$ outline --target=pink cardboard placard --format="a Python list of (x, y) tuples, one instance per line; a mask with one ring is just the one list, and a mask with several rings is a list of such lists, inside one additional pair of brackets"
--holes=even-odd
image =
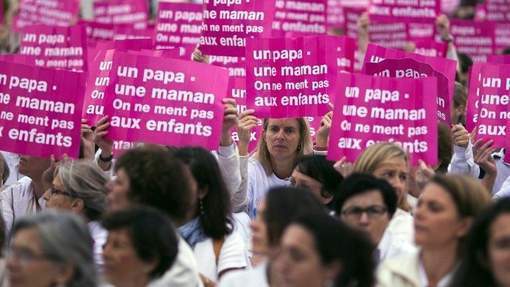
[(509, 94), (510, 88), (510, 65), (498, 64), (475, 63), (472, 68), (470, 79), (468, 101), (466, 115), (466, 124), (468, 129), (471, 130), (475, 127), (477, 128), (477, 139), (490, 139), (494, 140), (494, 145), (500, 147), (506, 147), (506, 139), (510, 114), (510, 98)]
[(269, 37), (271, 34), (271, 25), (273, 21), (275, 6), (275, 0), (206, 0), (204, 3), (202, 34), (200, 40), (201, 51), (207, 55), (234, 56), (244, 56), (246, 43), (247, 39), (252, 38)]
[(222, 99), (227, 95), (228, 81), (228, 74), (225, 69), (199, 63), (146, 56), (122, 52), (114, 52), (109, 84), (106, 88), (103, 102), (105, 115), (110, 117), (109, 137), (114, 141), (114, 150), (120, 150), (130, 147), (136, 142), (142, 142), (175, 146), (200, 146), (212, 150), (218, 147), (222, 128), (223, 108)]
[(47, 0), (43, 1), (35, 0), (21, 0), (19, 4), (19, 12), (16, 18), (15, 25), (16, 30), (27, 26), (34, 25), (43, 25), (65, 27), (75, 24), (78, 18), (80, 4), (80, 0)]
[(275, 37), (284, 37), (292, 34), (296, 36), (311, 35), (324, 35), (327, 31), (327, 16), (328, 0), (299, 0), (295, 1), (285, 0), (276, 0), (276, 9), (274, 19), (272, 26), (273, 31), (272, 36)]
[(332, 124), (328, 148), (328, 159), (337, 160), (344, 156), (350, 162), (354, 162), (367, 147), (377, 142), (394, 142), (402, 146), (411, 155), (411, 162), (415, 167), (420, 159), (433, 166), (437, 161), (437, 129), (436, 110), (437, 106), (434, 101), (427, 100), (428, 97), (436, 98), (436, 90), (427, 88), (437, 86), (436, 78), (410, 79), (399, 79), (376, 77), (366, 75), (338, 73), (337, 87)]
[[(365, 73), (369, 75), (395, 78), (399, 79), (404, 78), (418, 79), (420, 78), (435, 77), (437, 80), (437, 98), (427, 98), (427, 100), (435, 101), (437, 104), (437, 116), (439, 120), (449, 125), (451, 124), (451, 104), (453, 95), (449, 94), (449, 81), (444, 75), (436, 71), (429, 65), (410, 59), (387, 59), (378, 63), (365, 63)], [(433, 89), (433, 86), (428, 88)]]
[(453, 37), (455, 46), (458, 52), (464, 53), (471, 57), (474, 62), (486, 62), (488, 55), (495, 54), (496, 47), (495, 44), (495, 24), (490, 22), (480, 22), (452, 19), (451, 24), (450, 31)]
[(312, 36), (291, 39), (287, 38), (258, 39), (248, 41), (246, 62), (247, 76), (246, 86), (247, 90), (247, 107), (254, 110), (257, 117), (264, 118), (268, 117), (277, 118), (312, 116), (321, 116), (328, 112), (328, 106), (333, 95), (335, 76), (337, 72), (337, 55), (331, 52), (341, 48), (335, 36)]
[(139, 29), (144, 29), (147, 27), (148, 11), (148, 2), (144, 0), (95, 0), (93, 6), (94, 20), (100, 23), (117, 25), (118, 24), (130, 24)]
[(499, 64), (510, 64), (510, 55), (489, 55), (488, 58), (488, 63)]
[(327, 5), (328, 3), (327, 10), (327, 20), (328, 28), (332, 29), (336, 29), (343, 28), (344, 26), (345, 21), (342, 3), (341, 4), (341, 0), (328, 0)]
[(87, 51), (86, 32), (85, 27), (81, 26), (63, 27), (37, 26), (31, 26), (21, 29), (20, 44), (20, 54), (32, 58), (34, 64), (41, 67), (67, 69), (81, 71), (86, 69)]
[(80, 139), (81, 112), (83, 99), (83, 74), (62, 70), (49, 69), (6, 62), (2, 62), (0, 66), (0, 144), (3, 150), (15, 153), (24, 154), (41, 157), (48, 157), (53, 154), (58, 158), (65, 153), (71, 157), (78, 158)]
[(411, 1), (405, 1), (383, 0), (372, 0), (370, 5), (369, 12), (372, 15), (378, 15), (394, 17), (425, 18), (430, 18), (434, 19), (440, 15), (441, 11), (441, 0)]
[(485, 2), (477, 5), (476, 10), (476, 17), (478, 20), (482, 20), (500, 22), (510, 22), (510, 0), (485, 0)]
[(195, 46), (200, 42), (201, 29), (202, 23), (202, 14), (203, 6), (199, 4), (181, 3), (160, 2), (158, 10), (157, 21), (155, 32), (155, 40), (156, 48), (171, 47), (180, 47), (184, 45)]

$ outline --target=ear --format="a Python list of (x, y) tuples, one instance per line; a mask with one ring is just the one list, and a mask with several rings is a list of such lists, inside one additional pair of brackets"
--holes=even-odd
[(343, 268), (341, 263), (337, 261), (325, 266), (324, 265), (325, 272), (324, 274), (327, 280), (329, 280), (334, 281), (342, 271)]
[(152, 261), (148, 262), (143, 261), (143, 268), (142, 266), (143, 273), (148, 275), (156, 268), (159, 263), (159, 260), (157, 259), (153, 259)]
[(198, 198), (201, 200), (205, 198), (205, 197), (208, 193), (208, 188), (207, 186), (203, 188), (199, 188), (198, 191)]
[(56, 274), (56, 280), (57, 286), (66, 286), (66, 285), (72, 278), (74, 274), (74, 266), (67, 264), (62, 264), (57, 267)]
[(468, 232), (471, 226), (473, 219), (469, 217), (470, 218), (464, 218), (460, 220), (457, 232), (457, 236), (460, 238), (465, 236)]
[(85, 209), (84, 205), (84, 201), (81, 199), (73, 199), (72, 203), (71, 204), (71, 208), (74, 212), (79, 213), (80, 213)]

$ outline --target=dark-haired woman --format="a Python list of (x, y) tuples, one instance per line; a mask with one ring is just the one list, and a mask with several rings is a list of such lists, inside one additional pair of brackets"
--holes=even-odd
[(233, 270), (243, 269), (249, 266), (248, 255), (243, 236), (239, 230), (235, 228), (231, 208), (230, 194), (222, 177), (221, 171), (215, 158), (209, 151), (201, 148), (184, 148), (176, 150), (174, 156), (188, 165), (197, 184), (197, 189), (194, 206), (191, 216), (191, 220), (179, 228), (180, 234), (193, 249), (198, 265), (199, 272), (204, 276), (203, 281), (211, 280), (215, 282), (226, 273)]
[(465, 252), (463, 260), (456, 272), (452, 281), (451, 287), (473, 287), (477, 286), (492, 287), (506, 287), (510, 286), (510, 198), (504, 198), (494, 204), (478, 217), (469, 232), (465, 248)]

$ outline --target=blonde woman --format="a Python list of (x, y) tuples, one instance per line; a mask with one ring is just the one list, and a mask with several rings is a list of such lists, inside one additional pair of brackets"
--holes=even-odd
[[(247, 167), (247, 210), (251, 218), (254, 218), (256, 214), (256, 208), (267, 192), (270, 187), (291, 185), (290, 178), (296, 164), (298, 157), (312, 152), (312, 146), (310, 136), (310, 130), (307, 121), (302, 118), (288, 118), (284, 119), (264, 119), (261, 134), (256, 151), (253, 156), (249, 157)], [(254, 110), (248, 110), (241, 115), (239, 125), (242, 130), (239, 134), (249, 134), (249, 131), (255, 127), (258, 120), (253, 114)], [(240, 136), (239, 148), (241, 159), (248, 159), (247, 146), (249, 139), (243, 140)]]

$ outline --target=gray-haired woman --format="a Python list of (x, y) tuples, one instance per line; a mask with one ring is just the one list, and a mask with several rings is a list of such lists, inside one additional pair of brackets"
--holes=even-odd
[(18, 220), (13, 227), (11, 243), (7, 257), (8, 280), (11, 287), (52, 287), (56, 286), (79, 287), (93, 287), (97, 286), (96, 270), (94, 265), (92, 249), (92, 240), (87, 227), (78, 216), (67, 213), (58, 213), (54, 211), (45, 211), (37, 215), (30, 217), (25, 217)]
[(87, 161), (62, 161), (58, 166), (55, 171), (51, 188), (48, 189), (44, 195), (46, 202), (46, 207), (54, 209), (65, 210), (83, 216), (87, 223), (94, 242), (94, 254), (95, 262), (101, 270), (103, 264), (102, 255), (102, 246), (106, 243), (107, 233), (101, 226), (98, 221), (104, 212), (106, 205), (106, 188), (107, 178), (103, 172), (93, 162)]

